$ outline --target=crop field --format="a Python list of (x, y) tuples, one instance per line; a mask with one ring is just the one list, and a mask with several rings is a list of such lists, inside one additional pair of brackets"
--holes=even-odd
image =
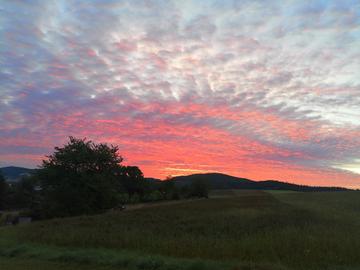
[(292, 192), (230, 191), (214, 191), (208, 199), (184, 201), (174, 204), (162, 204), (123, 211), (115, 211), (100, 215), (48, 220), (25, 225), (0, 228), (0, 269), (23, 269), (20, 264), (26, 264), (28, 269), (149, 269), (153, 270), (174, 269), (191, 269), (195, 270), (208, 269), (262, 269), (266, 270), (281, 269), (360, 269), (360, 192), (334, 192), (304, 193)]

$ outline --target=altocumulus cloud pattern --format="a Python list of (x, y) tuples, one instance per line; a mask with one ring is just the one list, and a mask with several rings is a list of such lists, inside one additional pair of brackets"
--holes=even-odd
[(0, 1), (0, 165), (35, 166), (56, 145), (64, 143), (69, 135), (118, 144), (127, 162), (140, 166), (147, 176), (163, 177), (170, 174), (174, 175), (215, 171), (256, 179), (279, 179), (306, 184), (360, 187), (360, 1), (354, 1), (137, 1)]

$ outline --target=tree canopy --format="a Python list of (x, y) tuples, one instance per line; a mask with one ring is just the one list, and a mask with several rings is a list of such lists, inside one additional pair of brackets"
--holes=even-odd
[(19, 181), (10, 185), (7, 185), (0, 174), (0, 208), (28, 210), (34, 218), (45, 218), (60, 217), (99, 213), (111, 208), (116, 208), (123, 203), (132, 203), (156, 200), (168, 200), (193, 197), (208, 197), (208, 187), (202, 179), (192, 182), (190, 186), (180, 190), (175, 181), (170, 178), (163, 182), (153, 181), (144, 178), (142, 171), (136, 166), (128, 166), (122, 165), (123, 159), (119, 154), (119, 147), (103, 143), (96, 143), (90, 140), (69, 137), (69, 141), (63, 146), (54, 148), (54, 152), (43, 161), (39, 169), (32, 175), (25, 177)]
[(5, 204), (5, 199), (7, 188), (7, 184), (4, 177), (3, 176), (0, 170), (0, 210), (2, 210), (4, 208)]
[(142, 172), (138, 167), (134, 166), (123, 166), (120, 171), (119, 180), (121, 181), (121, 185), (129, 195), (130, 197), (134, 195), (135, 194), (137, 194), (142, 197), (144, 194), (147, 188), (147, 183), (145, 180)]
[(117, 172), (123, 168), (120, 163), (124, 160), (118, 153), (118, 147), (111, 145), (101, 143), (97, 144), (89, 140), (70, 137), (69, 142), (62, 147), (55, 147), (55, 151), (52, 155), (48, 156), (48, 160), (44, 160), (38, 175), (46, 204), (44, 202), (44, 211), (46, 216), (63, 216), (83, 214), (92, 214), (115, 206), (117, 203), (118, 187), (119, 181), (116, 180)]

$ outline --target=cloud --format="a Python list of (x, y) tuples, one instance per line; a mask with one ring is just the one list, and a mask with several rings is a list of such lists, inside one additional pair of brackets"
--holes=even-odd
[(278, 178), (301, 183), (359, 186), (360, 175), (342, 170), (360, 158), (360, 79), (359, 73), (360, 15), (354, 11), (360, 8), (358, 2), (316, 1), (306, 4), (289, 1), (274, 1), (270, 4), (262, 1), (111, 1), (39, 1), (29, 2), (11, 1), (3, 4), (0, 28), (0, 161), (7, 164), (14, 163), (35, 166), (54, 146), (65, 142), (67, 136), (72, 135), (119, 144), (128, 163), (141, 165), (146, 175), (160, 177), (181, 172), (219, 171), (257, 179)]

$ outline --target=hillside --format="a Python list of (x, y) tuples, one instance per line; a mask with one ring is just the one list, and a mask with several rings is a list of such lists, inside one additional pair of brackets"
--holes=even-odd
[(240, 178), (224, 174), (216, 173), (208, 173), (206, 174), (195, 174), (187, 176), (182, 176), (174, 177), (173, 180), (178, 186), (182, 186), (190, 184), (193, 180), (199, 180), (203, 181), (208, 185), (210, 189), (244, 189), (267, 190), (280, 190), (303, 191), (344, 191), (349, 189), (338, 187), (321, 187), (300, 185), (284, 182), (273, 180), (260, 181), (256, 181), (244, 178)]
[[(195, 174), (184, 176), (178, 176), (171, 179), (176, 183), (176, 185), (180, 186), (190, 185), (192, 181), (199, 179), (203, 181), (208, 185), (210, 189), (244, 189), (267, 190), (280, 190), (303, 191), (344, 191), (349, 189), (338, 187), (321, 187), (300, 185), (274, 180), (256, 181), (245, 178), (237, 177), (220, 173), (207, 173), (205, 174)], [(0, 169), (5, 178), (9, 181), (18, 181), (22, 176), (34, 173), (37, 169), (31, 169), (22, 167), (10, 166), (1, 168)], [(148, 182), (156, 185), (160, 183), (161, 179), (151, 178), (145, 178)]]
[(207, 183), (208, 186), (212, 189), (251, 189), (255, 182), (251, 180), (244, 178), (240, 178), (224, 174), (218, 173), (209, 173), (205, 174), (195, 174), (186, 176), (182, 176), (174, 177), (173, 180), (177, 185), (181, 186), (191, 184), (192, 181), (197, 180), (201, 180)]
[(11, 181), (16, 181), (20, 179), (23, 176), (31, 174), (35, 172), (35, 169), (23, 168), (24, 167), (8, 166), (10, 167), (6, 167), (0, 168), (1, 171), (6, 180)]

